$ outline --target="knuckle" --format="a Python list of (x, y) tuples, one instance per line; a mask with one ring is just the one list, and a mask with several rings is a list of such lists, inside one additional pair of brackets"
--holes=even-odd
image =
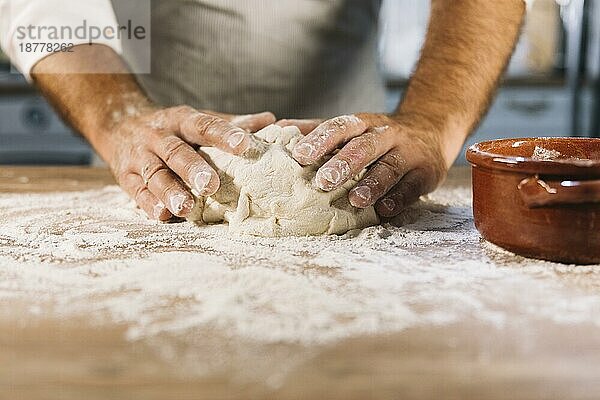
[(377, 163), (376, 170), (377, 176), (384, 180), (393, 184), (397, 182), (404, 175), (405, 171), (404, 164), (398, 161), (394, 161), (393, 159), (385, 158), (381, 158)]
[(241, 130), (234, 126), (228, 126), (219, 125), (219, 130), (212, 131), (215, 133), (219, 133), (218, 137), (222, 137), (227, 138), (232, 135), (241, 133), (242, 134), (246, 134), (248, 133), (242, 130)]
[(192, 131), (200, 137), (212, 136), (216, 132), (222, 127), (223, 121), (216, 117), (207, 114), (197, 113), (189, 117), (184, 123), (188, 129), (186, 130)]
[(333, 118), (330, 120), (331, 124), (336, 126), (337, 128), (344, 129), (348, 127), (349, 123), (354, 122), (355, 117), (348, 115), (341, 115), (343, 116), (338, 116)]
[(161, 173), (164, 172), (168, 172), (168, 171), (162, 163), (152, 163), (147, 166), (145, 173), (145, 176), (143, 176), (144, 179), (149, 182), (150, 181)]
[(190, 176), (195, 169), (197, 169), (196, 166), (197, 166), (197, 162), (193, 161), (187, 161), (182, 165), (182, 169), (184, 173), (185, 172), (187, 176)]
[(391, 163), (384, 159), (383, 159), (379, 161), (378, 166), (379, 169), (387, 171), (390, 175), (396, 175), (400, 172), (398, 168), (393, 166)]
[(163, 144), (162, 142), (163, 147), (164, 161), (168, 164), (172, 163), (173, 158), (182, 152), (187, 145), (187, 144), (177, 137), (173, 136), (170, 136), (163, 139)]
[(147, 190), (147, 188), (146, 187), (142, 185), (137, 185), (134, 192), (134, 199), (138, 205), (141, 205), (143, 198)]
[[(173, 133), (159, 127), (155, 128), (150, 125), (144, 133), (138, 145), (138, 150), (136, 155), (138, 159), (148, 156), (147, 153), (154, 153), (159, 154), (164, 148), (164, 143), (176, 138)], [(149, 124), (155, 124), (153, 121)]]
[(350, 116), (339, 116), (329, 120), (327, 126), (327, 130), (333, 135), (344, 135), (354, 121), (352, 120)]
[(169, 125), (170, 118), (168, 110), (161, 110), (157, 111), (145, 119), (146, 125), (145, 123), (145, 128), (149, 129), (151, 133), (156, 133), (156, 131), (161, 131), (167, 129)]
[(344, 130), (351, 129), (355, 130), (356, 129), (366, 129), (367, 125), (363, 119), (356, 115), (344, 115), (334, 119), (340, 128)]
[(376, 143), (374, 139), (371, 135), (366, 134), (352, 139), (348, 144), (348, 146), (353, 155), (359, 158), (364, 159), (371, 158), (375, 157), (378, 153)]
[(205, 171), (210, 172), (210, 170), (204, 161), (200, 156), (190, 160), (186, 162), (182, 167), (183, 170), (189, 178), (194, 173), (199, 173)]
[(198, 113), (190, 117), (189, 121), (193, 128), (198, 132), (203, 133), (207, 131), (214, 124), (217, 119), (216, 117), (210, 116), (205, 114)]
[(337, 116), (330, 120), (331, 125), (342, 130), (347, 128), (348, 116)]
[(169, 109), (165, 112), (167, 116), (164, 118), (169, 120), (171, 126), (179, 127), (179, 129), (184, 129), (189, 120), (193, 118), (200, 113), (194, 109), (188, 106), (177, 106)]
[(403, 173), (406, 167), (406, 160), (398, 153), (389, 153), (380, 159), (378, 163), (380, 167), (388, 170), (391, 174), (397, 175)]
[(312, 144), (317, 147), (328, 146), (334, 145), (337, 141), (336, 137), (339, 135), (339, 131), (324, 123), (307, 136), (304, 140), (304, 142)]

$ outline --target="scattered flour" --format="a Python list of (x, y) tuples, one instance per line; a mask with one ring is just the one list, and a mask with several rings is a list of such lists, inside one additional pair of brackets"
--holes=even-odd
[(261, 343), (321, 344), (356, 336), (392, 332), (415, 326), (448, 324), (471, 317), (500, 328), (508, 323), (522, 323), (534, 319), (546, 319), (556, 323), (588, 323), (600, 325), (600, 267), (577, 267), (527, 260), (482, 243), (472, 224), (469, 190), (460, 188), (445, 188), (400, 216), (396, 222), (404, 227), (380, 226), (342, 236), (310, 238), (262, 238), (228, 235), (225, 226), (198, 227), (188, 224), (165, 225), (147, 221), (116, 186), (101, 190), (71, 193), (23, 195), (0, 195), (0, 300), (28, 302), (32, 314), (48, 313), (63, 316), (92, 315), (100, 325), (107, 319), (127, 324), (129, 340), (147, 339), (163, 333), (194, 336), (207, 329), (226, 337)]

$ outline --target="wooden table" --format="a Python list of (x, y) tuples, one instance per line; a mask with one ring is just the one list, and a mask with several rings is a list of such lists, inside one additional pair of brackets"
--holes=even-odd
[[(599, 326), (580, 324), (569, 329), (542, 321), (535, 328), (544, 335), (536, 335), (534, 342), (522, 347), (520, 342), (528, 335), (517, 326), (509, 324), (501, 329), (493, 329), (475, 319), (437, 327), (413, 328), (389, 335), (346, 340), (320, 349), (312, 357), (290, 373), (282, 384), (275, 388), (260, 383), (234, 382), (226, 375), (203, 377), (182, 377), (175, 364), (166, 362), (157, 356), (146, 343), (130, 343), (124, 339), (125, 326), (115, 325), (92, 326), (85, 320), (46, 319), (42, 316), (23, 324), (18, 304), (10, 304), (11, 309), (0, 318), (0, 399), (241, 399), (262, 398), (285, 399), (594, 399), (600, 398), (600, 330)], [(0, 192), (27, 192), (100, 188), (113, 182), (107, 171), (99, 169), (53, 168), (0, 168)], [(468, 185), (468, 170), (458, 169), (451, 172), (448, 185)], [(575, 291), (588, 284), (584, 282), (569, 283)], [(591, 286), (590, 296), (599, 294), (598, 286)]]

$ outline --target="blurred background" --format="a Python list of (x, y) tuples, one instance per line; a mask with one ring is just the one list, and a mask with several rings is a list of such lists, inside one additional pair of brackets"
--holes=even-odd
[[(522, 37), (501, 88), (490, 112), (468, 144), (478, 141), (502, 137), (551, 136), (600, 136), (600, 0), (535, 0), (530, 6)], [(84, 165), (96, 162), (92, 150), (64, 124), (35, 90), (20, 75), (12, 74), (10, 64), (6, 57), (0, 53), (0, 163), (4, 164), (71, 165)], [(429, 12), (429, 2), (420, 0), (384, 0), (380, 47), (381, 63), (389, 89), (389, 110), (396, 106), (418, 57), (425, 34)], [(466, 163), (462, 157), (457, 163)]]

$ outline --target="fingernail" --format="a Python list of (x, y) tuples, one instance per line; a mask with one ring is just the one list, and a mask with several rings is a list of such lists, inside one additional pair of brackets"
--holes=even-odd
[(370, 202), (372, 198), (372, 192), (370, 187), (366, 186), (359, 186), (352, 190), (353, 195), (354, 194), (366, 202)]
[(206, 171), (202, 171), (202, 172), (197, 173), (194, 179), (194, 188), (197, 192), (200, 195), (204, 195), (208, 194), (207, 190), (206, 189), (212, 178), (212, 174), (211, 173)]
[(332, 190), (348, 179), (350, 175), (350, 166), (346, 161), (342, 160), (335, 160), (328, 166), (321, 168), (317, 174), (317, 183), (320, 189), (326, 191)]
[(195, 204), (194, 200), (190, 199), (186, 196), (182, 194), (174, 194), (170, 198), (171, 211), (178, 216), (185, 212), (188, 212), (192, 210)]
[(339, 171), (337, 169), (331, 168), (324, 168), (326, 169), (322, 169), (319, 173), (322, 179), (333, 185), (337, 184), (341, 179), (341, 175)]
[(394, 211), (396, 207), (396, 203), (393, 199), (389, 198), (386, 198), (381, 201), (382, 206), (387, 210), (387, 211), (392, 212)]
[(175, 213), (179, 213), (182, 209), (183, 208), (183, 204), (186, 200), (184, 195), (179, 194), (177, 194), (170, 197), (170, 210)]
[(234, 149), (240, 146), (244, 140), (246, 136), (246, 133), (242, 132), (237, 132), (230, 135), (227, 141), (229, 146), (233, 149)]
[(302, 143), (304, 144), (300, 144), (295, 147), (293, 152), (294, 158), (302, 158), (303, 160), (310, 159), (311, 159), (315, 152), (315, 147), (308, 143)]

